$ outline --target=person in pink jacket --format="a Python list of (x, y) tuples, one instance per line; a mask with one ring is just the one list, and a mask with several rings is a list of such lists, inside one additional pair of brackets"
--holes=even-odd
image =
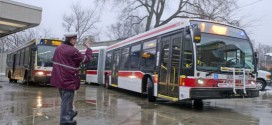
[(60, 124), (61, 125), (75, 125), (77, 124), (75, 120), (72, 119), (77, 115), (77, 111), (73, 111), (73, 102), (74, 94), (75, 90), (79, 90), (80, 84), (79, 68), (82, 63), (87, 63), (91, 60), (92, 50), (90, 49), (90, 45), (88, 42), (84, 41), (84, 45), (87, 49), (84, 55), (79, 52), (79, 50), (74, 47), (77, 42), (77, 33), (69, 33), (64, 35), (65, 37), (65, 42), (56, 48), (53, 58), (53, 68), (50, 82), (52, 86), (54, 86), (59, 89), (60, 96), (62, 101), (61, 102)]

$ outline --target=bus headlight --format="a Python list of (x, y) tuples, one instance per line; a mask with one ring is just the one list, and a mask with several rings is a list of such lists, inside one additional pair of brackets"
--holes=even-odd
[(36, 72), (37, 75), (44, 75), (44, 72), (40, 71)]
[(270, 80), (271, 79), (271, 75), (266, 75), (267, 79)]
[(204, 80), (202, 79), (198, 79), (197, 82), (198, 84), (203, 85), (204, 84)]

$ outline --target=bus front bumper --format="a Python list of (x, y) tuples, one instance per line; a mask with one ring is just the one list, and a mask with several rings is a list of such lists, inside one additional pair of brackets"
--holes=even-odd
[(231, 88), (198, 88), (192, 88), (190, 91), (190, 98), (193, 99), (216, 99), (233, 98), (248, 98), (259, 97), (259, 91), (255, 89), (246, 89), (246, 93), (245, 95), (242, 89), (236, 89), (236, 94), (233, 93), (233, 89)]
[(46, 85), (50, 84), (50, 80), (51, 76), (34, 76), (34, 82), (37, 84), (42, 85)]

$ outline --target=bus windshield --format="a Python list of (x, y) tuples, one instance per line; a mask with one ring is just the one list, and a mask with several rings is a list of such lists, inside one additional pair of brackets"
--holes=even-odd
[(37, 66), (48, 67), (52, 67), (53, 65), (52, 60), (55, 50), (57, 46), (42, 45), (38, 45), (37, 52), (38, 52), (37, 59)]
[(202, 33), (201, 38), (201, 42), (197, 44), (196, 43), (197, 55), (197, 69), (200, 70), (213, 70), (211, 71), (219, 70), (221, 66), (222, 67), (227, 67), (244, 68), (254, 70), (253, 59), (253, 51), (249, 40), (232, 37), (223, 36), (217, 35), (212, 34)]

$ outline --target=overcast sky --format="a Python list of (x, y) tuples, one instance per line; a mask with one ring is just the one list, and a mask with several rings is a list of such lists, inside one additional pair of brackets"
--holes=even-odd
[[(250, 31), (250, 35), (251, 39), (255, 40), (256, 42), (264, 44), (271, 45), (272, 40), (269, 39), (272, 34), (272, 0), (239, 0), (238, 4), (241, 8), (236, 14), (243, 17), (243, 23), (254, 22), (246, 30)], [(68, 14), (70, 10), (71, 5), (74, 3), (79, 2), (85, 7), (93, 7), (94, 3), (92, 2), (95, 0), (13, 0), (15, 1), (36, 6), (43, 8), (42, 17), (41, 27), (52, 30), (51, 31), (53, 35), (61, 38), (64, 32), (64, 29), (61, 24), (62, 22), (62, 18), (65, 13)], [(110, 6), (109, 8), (100, 13), (101, 17), (100, 22), (98, 27), (103, 30), (106, 30), (106, 27), (113, 23), (117, 20), (116, 15), (116, 10), (112, 10)], [(106, 40), (109, 39), (102, 35), (102, 40)]]

